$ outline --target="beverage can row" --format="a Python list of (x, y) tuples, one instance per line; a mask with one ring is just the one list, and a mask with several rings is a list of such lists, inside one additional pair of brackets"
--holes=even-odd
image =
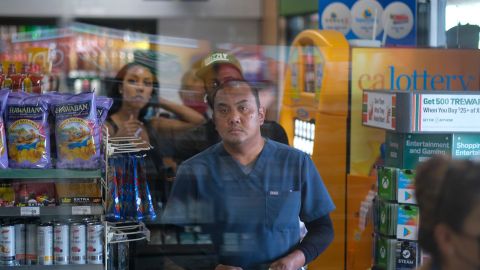
[(31, 265), (50, 265), (87, 264), (103, 264), (104, 232), (104, 227), (103, 223), (93, 220), (87, 220), (82, 222), (75, 221), (38, 223), (32, 222), (25, 223), (19, 222), (4, 223), (0, 225), (0, 266)]

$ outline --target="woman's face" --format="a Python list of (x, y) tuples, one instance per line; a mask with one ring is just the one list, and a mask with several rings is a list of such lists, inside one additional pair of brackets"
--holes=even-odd
[(120, 87), (120, 92), (122, 96), (124, 103), (128, 103), (128, 105), (135, 108), (142, 109), (149, 101), (152, 95), (154, 78), (152, 73), (146, 68), (141, 66), (133, 66), (128, 69), (122, 83)]

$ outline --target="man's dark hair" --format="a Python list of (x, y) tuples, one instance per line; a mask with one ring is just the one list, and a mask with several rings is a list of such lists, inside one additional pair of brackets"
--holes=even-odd
[(260, 102), (259, 93), (258, 89), (254, 87), (249, 83), (245, 80), (231, 79), (226, 81), (218, 87), (219, 88), (214, 89), (214, 94), (213, 92), (211, 103), (211, 107), (214, 108), (214, 102), (218, 91), (228, 88), (233, 88), (238, 87), (241, 85), (245, 85), (248, 87), (255, 98), (256, 104), (258, 110), (260, 107)]

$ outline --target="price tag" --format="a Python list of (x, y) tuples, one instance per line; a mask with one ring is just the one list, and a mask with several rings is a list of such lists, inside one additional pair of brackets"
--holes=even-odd
[(40, 214), (40, 208), (38, 207), (21, 207), (20, 210), (20, 215), (23, 216), (39, 216)]
[(91, 210), (91, 206), (72, 206), (72, 215), (91, 215), (92, 211)]

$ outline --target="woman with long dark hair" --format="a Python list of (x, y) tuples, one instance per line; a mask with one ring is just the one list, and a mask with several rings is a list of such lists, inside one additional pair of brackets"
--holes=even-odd
[[(109, 112), (109, 116), (107, 122), (110, 136), (116, 137), (139, 136), (149, 142), (147, 127), (151, 128), (158, 133), (165, 133), (169, 134), (191, 128), (201, 124), (205, 121), (202, 115), (198, 113), (194, 110), (182, 105), (171, 102), (158, 96), (159, 83), (152, 68), (140, 63), (133, 62), (126, 65), (117, 73), (112, 86), (109, 90), (108, 96), (113, 98), (113, 105)], [(144, 118), (150, 108), (161, 107), (175, 114), (178, 118), (172, 118), (158, 117), (154, 116), (149, 119)]]

